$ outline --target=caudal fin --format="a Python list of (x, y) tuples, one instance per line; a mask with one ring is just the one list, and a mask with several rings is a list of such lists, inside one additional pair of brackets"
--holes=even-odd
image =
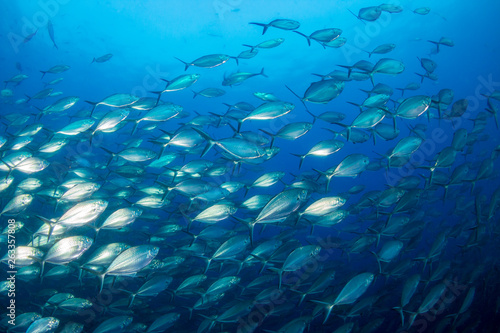
[(310, 36), (308, 36), (298, 31), (292, 31), (306, 38), (309, 46), (311, 46), (311, 40)]
[(189, 67), (190, 65), (191, 67), (191, 64), (184, 61), (176, 57), (173, 57), (183, 63), (185, 66), (185, 72)]
[(263, 35), (264, 35), (269, 27), (269, 26), (270, 25), (261, 23), (253, 22), (248, 23), (251, 24), (259, 26), (262, 26), (263, 28), (262, 36)]
[(267, 78), (269, 77), (264, 73), (264, 68), (262, 68), (260, 73), (259, 74)]

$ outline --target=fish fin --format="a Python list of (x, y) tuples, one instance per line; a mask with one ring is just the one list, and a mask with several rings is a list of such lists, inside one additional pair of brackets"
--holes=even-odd
[(260, 130), (271, 137), (270, 148), (274, 147), (273, 146), (274, 141), (275, 139), (275, 135), (273, 135), (273, 134), (262, 129), (258, 129)]
[(327, 75), (318, 74), (314, 73), (310, 73), (315, 76), (321, 77), (322, 80), (324, 80), (326, 76)]
[(106, 276), (106, 272), (100, 272), (96, 270), (85, 267), (82, 266), (81, 268), (99, 277), (101, 284), (100, 282), (100, 287), (99, 294), (101, 293), (103, 288), (105, 276)]
[(255, 48), (255, 46), (253, 46), (246, 44), (241, 44), (246, 47), (250, 47), (251, 49), (251, 51), (252, 53)]
[(268, 267), (267, 269), (278, 274), (279, 276), (279, 288), (281, 291), (282, 279), (282, 275), (283, 271), (280, 269), (273, 267)]
[(264, 73), (264, 68), (262, 68), (260, 73), (259, 74), (267, 78), (269, 77)]
[(307, 155), (308, 154), (302, 155), (298, 154), (290, 153), (291, 154), (294, 156), (299, 157), (300, 159), (299, 166), (299, 170), (300, 170), (304, 160)]
[(309, 40), (311, 40), (310, 36), (308, 36), (298, 31), (292, 31), (306, 38), (309, 46), (311, 46), (311, 41)]
[(191, 64), (188, 63), (176, 57), (173, 57), (183, 63), (185, 66), (185, 71), (188, 69)]
[(253, 22), (249, 22), (249, 24), (257, 25), (258, 26), (262, 26), (263, 28), (262, 36), (263, 35), (264, 35), (269, 27), (269, 26), (270, 25), (261, 23)]
[(349, 12), (364, 24), (366, 25), (366, 21), (365, 23), (364, 20), (363, 20), (358, 16), (352, 12), (352, 11), (348, 9)]
[(234, 57), (230, 56), (230, 58), (235, 60), (237, 65), (238, 66), (239, 66), (239, 62), (238, 57)]

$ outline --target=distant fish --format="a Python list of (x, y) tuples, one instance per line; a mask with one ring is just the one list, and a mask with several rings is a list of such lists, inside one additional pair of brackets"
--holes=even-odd
[(24, 38), (23, 43), (27, 43), (28, 42), (35, 36), (38, 31), (38, 30), (39, 29), (35, 30), (36, 31), (28, 35)]
[(437, 53), (439, 53), (440, 49), (440, 45), (449, 46), (447, 47), (452, 47), (454, 46), (454, 42), (449, 38), (443, 37), (442, 36), (438, 42), (434, 41), (428, 40), (428, 42), (435, 44), (437, 48)]
[(416, 14), (422, 15), (426, 15), (432, 10), (428, 7), (420, 7), (412, 11)]
[(368, 22), (376, 21), (380, 16), (382, 12), (382, 9), (378, 6), (371, 6), (373, 7), (368, 7), (362, 8), (359, 10), (358, 15), (354, 14), (351, 10), (348, 9), (349, 12), (364, 23), (366, 23), (363, 21), (370, 21)]
[(370, 58), (372, 54), (385, 54), (391, 52), (397, 46), (394, 44), (382, 44), (373, 49), (371, 52), (366, 51), (369, 55)]
[(52, 41), (55, 48), (58, 49), (58, 45), (57, 47), (54, 36), (54, 29), (51, 21), (49, 19), (47, 26), (48, 31), (51, 41)]
[(174, 58), (182, 62), (185, 66), (185, 70), (187, 70), (190, 66), (194, 66), (204, 68), (213, 68), (221, 65), (227, 62), (230, 58), (234, 58), (238, 64), (237, 56), (236, 58), (223, 54), (211, 54), (209, 55), (203, 56), (194, 60), (191, 62), (186, 62), (178, 58)]
[(296, 33), (306, 38), (309, 46), (311, 45), (311, 39), (316, 41), (323, 45), (323, 47), (326, 47), (322, 44), (327, 43), (329, 43), (333, 41), (339, 37), (342, 33), (341, 29), (334, 28), (331, 28), (327, 29), (317, 30), (310, 35), (308, 36), (298, 31), (293, 31)]
[(209, 98), (218, 97), (222, 96), (226, 93), (224, 90), (216, 88), (207, 88), (198, 92), (192, 91), (194, 95), (193, 98), (193, 100), (196, 96), (200, 95)]
[(28, 101), (32, 99), (44, 99), (49, 96), (50, 96), (53, 90), (53, 88), (48, 88), (41, 91), (40, 91), (31, 97), (27, 95), (25, 96), (28, 97)]
[(39, 71), (43, 73), (42, 78), (48, 73), (57, 74), (64, 72), (70, 69), (72, 67), (65, 65), (57, 65), (52, 67), (46, 71)]
[(403, 7), (393, 4), (384, 4), (377, 6), (383, 11), (385, 11), (389, 13), (399, 13), (403, 11)]
[(98, 105), (103, 105), (111, 107), (119, 108), (132, 105), (133, 104), (138, 101), (139, 98), (130, 94), (119, 93), (108, 96), (99, 102), (84, 101), (92, 105), (93, 107), (91, 114), (91, 116), (93, 112)]
[(300, 27), (300, 23), (296, 21), (287, 19), (276, 19), (267, 24), (252, 22), (248, 23), (251, 24), (261, 26), (263, 27), (263, 30), (262, 35), (264, 35), (269, 27), (273, 27), (284, 30), (295, 30), (299, 28)]
[(18, 74), (3, 82), (5, 82), (5, 87), (6, 87), (8, 83), (15, 83), (15, 86), (19, 85), (22, 81), (28, 78), (28, 76), (24, 74)]
[(243, 46), (249, 47), (252, 49), (249, 51), (253, 52), (255, 48), (259, 48), (266, 49), (274, 48), (282, 44), (285, 40), (284, 38), (276, 38), (274, 39), (268, 40), (260, 43), (254, 46), (249, 45), (247, 44), (243, 44)]
[(264, 69), (263, 67), (260, 73), (258, 73), (236, 72), (224, 77), (224, 79), (222, 83), (223, 86), (228, 86), (239, 85), (243, 83), (246, 80), (252, 77), (261, 75), (267, 78), (268, 76), (264, 73)]
[(95, 63), (103, 63), (109, 61), (113, 56), (113, 54), (106, 54), (97, 58), (93, 58), (93, 59), (91, 63), (97, 62)]

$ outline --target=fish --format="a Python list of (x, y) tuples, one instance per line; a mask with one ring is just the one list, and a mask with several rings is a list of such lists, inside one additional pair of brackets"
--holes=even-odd
[(54, 33), (54, 29), (51, 21), (49, 20), (47, 24), (47, 28), (48, 30), (49, 36), (55, 48), (58, 49), (58, 47), (55, 41)]
[(27, 101), (28, 102), (32, 99), (44, 99), (49, 96), (51, 96), (51, 94), (53, 90), (53, 88), (48, 88), (40, 91), (31, 97), (27, 95), (25, 96), (28, 98)]
[(339, 81), (332, 79), (328, 80), (324, 80), (317, 82), (313, 82), (309, 87), (304, 94), (302, 98), (295, 93), (286, 85), (287, 89), (291, 91), (303, 104), (305, 106), (305, 101), (312, 103), (322, 104), (326, 104), (337, 97), (341, 94), (345, 86), (344, 81)]
[(416, 14), (422, 15), (426, 15), (432, 10), (428, 7), (419, 7), (412, 11)]
[(351, 154), (346, 157), (335, 167), (329, 169), (324, 172), (314, 169), (314, 170), (327, 178), (326, 190), (328, 193), (329, 184), (332, 177), (356, 177), (366, 169), (369, 163), (369, 159), (366, 155), (360, 154)]
[(382, 11), (385, 11), (391, 13), (399, 13), (403, 11), (403, 7), (393, 4), (382, 4), (378, 6)]
[(158, 255), (159, 249), (158, 247), (150, 245), (141, 245), (129, 248), (119, 254), (109, 265), (105, 270), (101, 272), (87, 268), (83, 268), (98, 276), (101, 282), (99, 293), (101, 293), (104, 285), (104, 279), (106, 275), (123, 276), (134, 276), (138, 271), (146, 266)]
[(368, 288), (372, 283), (374, 279), (374, 273), (365, 272), (367, 273), (362, 273), (351, 278), (347, 284), (346, 284), (333, 302), (326, 302), (322, 301), (314, 300), (312, 302), (324, 305), (326, 307), (325, 318), (322, 324), (326, 323), (334, 306), (346, 304), (350, 304), (356, 301), (361, 295), (365, 293)]
[(222, 96), (226, 93), (224, 90), (216, 88), (206, 88), (199, 92), (197, 92), (193, 91), (194, 97), (193, 95), (193, 99), (197, 96), (199, 95), (202, 96), (209, 98), (218, 97)]
[(243, 44), (243, 46), (250, 47), (250, 52), (253, 52), (255, 48), (267, 49), (274, 48), (282, 44), (285, 40), (284, 38), (277, 38), (269, 40), (260, 43), (254, 46), (246, 44)]
[(49, 229), (48, 238), (50, 239), (53, 230), (55, 225), (61, 225), (70, 228), (78, 227), (84, 225), (93, 221), (99, 217), (104, 211), (108, 207), (108, 202), (104, 200), (96, 199), (93, 199), (81, 202), (80, 202), (75, 205), (63, 214), (60, 218), (55, 221), (53, 221), (39, 215), (37, 217), (41, 219), (45, 223), (49, 225)]
[(275, 119), (283, 116), (294, 110), (295, 106), (294, 104), (287, 102), (269, 102), (261, 105), (252, 111), (245, 117), (238, 122), (238, 132), (240, 131), (241, 125), (244, 121), (249, 120), (266, 120)]
[(102, 100), (103, 101), (98, 102), (84, 101), (92, 105), (92, 109), (91, 114), (92, 115), (95, 109), (98, 105), (104, 105), (110, 107), (120, 108), (125, 107), (132, 105), (136, 102), (137, 102), (139, 98), (133, 95), (129, 94), (125, 94), (117, 93), (119, 94), (114, 94), (107, 97)]
[(102, 56), (96, 58), (94, 57), (91, 63), (95, 63), (93, 62), (99, 63), (103, 63), (109, 61), (113, 56), (113, 54), (106, 54)]
[(19, 195), (14, 197), (5, 205), (0, 213), (0, 215), (14, 216), (26, 210), (33, 200), (33, 196), (29, 194), (21, 194)]
[(389, 44), (383, 44), (376, 47), (371, 51), (364, 51), (368, 53), (369, 57), (370, 58), (372, 54), (385, 54), (390, 52), (395, 49), (396, 45), (391, 43)]
[[(212, 68), (217, 67), (225, 63), (231, 58), (234, 58), (224, 54), (209, 54), (211, 55), (206, 55), (196, 59), (191, 62), (186, 62), (178, 58), (174, 58), (182, 62), (185, 66), (185, 72), (190, 66), (194, 66), (202, 68)], [(238, 64), (237, 56), (235, 59)]]
[(56, 65), (45, 71), (40, 71), (42, 74), (42, 78), (48, 73), (55, 74), (59, 74), (68, 71), (71, 67), (67, 65)]
[(452, 47), (454, 46), (454, 42), (449, 38), (445, 37), (441, 37), (439, 41), (433, 41), (429, 40), (427, 41), (435, 45), (436, 45), (436, 52), (439, 53), (440, 49), (440, 45), (449, 46), (447, 47)]
[(311, 40), (315, 40), (316, 41), (322, 45), (325, 43), (329, 43), (333, 41), (339, 37), (342, 33), (342, 30), (337, 28), (328, 28), (330, 29), (326, 29), (318, 30), (312, 33), (309, 36), (295, 30), (294, 32), (306, 38), (307, 41), (309, 46), (311, 45)]
[[(73, 236), (71, 237), (63, 238), (55, 243), (47, 252), (40, 261), (41, 265), (40, 277), (43, 279), (44, 269), (46, 263), (49, 263), (59, 265), (63, 265), (71, 262), (77, 259), (92, 246), (93, 242), (91, 238), (83, 236)], [(50, 233), (48, 238), (50, 239)]]
[(267, 24), (254, 22), (249, 22), (249, 24), (261, 26), (263, 27), (263, 30), (262, 35), (264, 35), (270, 26), (271, 27), (272, 27), (284, 30), (295, 30), (299, 28), (300, 26), (300, 22), (294, 20), (286, 19), (276, 19)]
[(412, 326), (417, 315), (425, 313), (433, 307), (440, 298), (445, 291), (446, 287), (442, 282), (433, 287), (426, 296), (419, 307), (416, 312), (410, 312), (410, 316), (409, 320), (408, 327)]
[(67, 96), (69, 97), (64, 97), (60, 99), (52, 104), (45, 107), (44, 109), (40, 110), (42, 115), (44, 114), (57, 113), (62, 112), (67, 110), (76, 104), (80, 99), (79, 97), (75, 96)]
[(354, 14), (352, 11), (348, 9), (349, 12), (357, 18), (364, 23), (364, 21), (372, 22), (377, 20), (380, 16), (382, 12), (382, 9), (378, 6), (373, 6), (369, 7), (365, 7), (360, 9), (358, 13), (358, 15)]
[(222, 82), (222, 85), (225, 86), (241, 85), (243, 82), (252, 77), (259, 76), (263, 76), (267, 78), (268, 77), (264, 72), (264, 68), (262, 68), (260, 73), (253, 73), (239, 72), (233, 73), (227, 76), (225, 76)]
[(279, 284), (278, 288), (281, 289), (282, 285), (282, 278), (283, 272), (295, 271), (299, 269), (303, 266), (309, 261), (313, 258), (318, 255), (321, 249), (319, 246), (313, 245), (309, 245), (300, 247), (291, 252), (285, 260), (281, 269), (273, 268), (269, 269), (278, 273), (279, 277)]
[(286, 125), (279, 130), (275, 135), (265, 130), (261, 129), (260, 130), (271, 137), (270, 147), (272, 148), (274, 141), (276, 137), (287, 140), (295, 140), (301, 137), (307, 133), (312, 128), (313, 124), (306, 122), (297, 122), (291, 123)]
[(299, 170), (300, 169), (306, 156), (328, 156), (332, 154), (337, 152), (344, 147), (344, 142), (337, 140), (325, 140), (319, 142), (311, 148), (307, 153), (302, 155), (298, 154), (290, 153), (293, 155), (300, 158), (299, 166)]

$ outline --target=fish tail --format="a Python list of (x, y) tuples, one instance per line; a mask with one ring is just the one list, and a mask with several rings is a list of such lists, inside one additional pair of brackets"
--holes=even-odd
[(274, 136), (273, 134), (262, 129), (259, 129), (263, 132), (271, 137), (270, 148), (272, 148), (274, 143), (275, 138), (275, 134)]
[(298, 31), (292, 31), (306, 38), (309, 46), (311, 45), (311, 41), (310, 36), (308, 36)]
[(379, 269), (379, 274), (382, 274), (381, 264), (380, 260), (378, 256), (375, 252), (371, 251), (370, 251), (375, 257), (376, 258)]
[(110, 158), (107, 163), (107, 168), (116, 154), (113, 152), (109, 150), (108, 149), (101, 146), (100, 148), (105, 151), (109, 154), (111, 155)]
[(363, 109), (362, 105), (352, 102), (347, 101), (347, 103), (358, 107), (359, 107), (361, 112)]
[(202, 157), (212, 148), (215, 143), (210, 137), (209, 135), (202, 131), (194, 127), (191, 128), (194, 130), (207, 141), (207, 145), (202, 153), (201, 157)]
[(90, 114), (91, 117), (98, 103), (85, 100), (85, 102), (91, 104), (93, 106)]
[(253, 22), (249, 22), (249, 24), (257, 25), (258, 26), (262, 26), (263, 28), (262, 36), (263, 35), (264, 35), (269, 27), (269, 26), (270, 25), (261, 23)]
[(300, 170), (304, 160), (307, 155), (302, 155), (291, 153), (293, 155), (300, 158), (299, 165), (299, 170)]
[(418, 73), (414, 73), (417, 75), (421, 77), (421, 83), (423, 83), (424, 77), (424, 75)]
[(91, 64), (95, 62), (95, 57), (94, 57), (91, 63)]
[(402, 327), (404, 327), (404, 316), (402, 307), (393, 307), (395, 308), (391, 308), (396, 311), (400, 314), (402, 323)]
[(193, 100), (198, 94), (200, 93), (198, 93), (193, 90), (190, 91), (192, 91), (194, 95), (193, 96)]
[(104, 281), (106, 273), (101, 273), (97, 271), (86, 267), (82, 267), (82, 269), (87, 271), (95, 275), (99, 278), (100, 282), (100, 287), (98, 295), (99, 294), (101, 293), (103, 289)]
[(250, 47), (251, 48), (251, 52), (253, 52), (255, 48), (255, 46), (253, 46), (246, 44), (241, 44), (246, 47)]
[(185, 71), (188, 69), (191, 64), (188, 63), (176, 57), (173, 57), (183, 63), (185, 66)]
[(236, 57), (230, 56), (230, 58), (235, 60), (237, 65), (238, 67), (239, 65), (239, 61), (238, 57)]
[(322, 78), (323, 81), (325, 79), (325, 75), (313, 73), (311, 74)]
[(348, 10), (349, 12), (359, 20), (365, 24), (366, 24), (363, 20), (349, 9)]
[(317, 116), (316, 116), (306, 108), (306, 112), (308, 112), (313, 118), (312, 124), (314, 124), (317, 118)]
[(281, 290), (282, 282), (282, 270), (274, 267), (268, 267), (268, 271), (269, 270), (278, 274), (279, 278), (279, 290)]
[(414, 312), (410, 312), (409, 322), (408, 324), (408, 328), (410, 328), (413, 324), (415, 319), (418, 314), (419, 313)]
[(262, 68), (260, 73), (259, 74), (267, 78), (269, 77), (264, 73), (264, 68)]

